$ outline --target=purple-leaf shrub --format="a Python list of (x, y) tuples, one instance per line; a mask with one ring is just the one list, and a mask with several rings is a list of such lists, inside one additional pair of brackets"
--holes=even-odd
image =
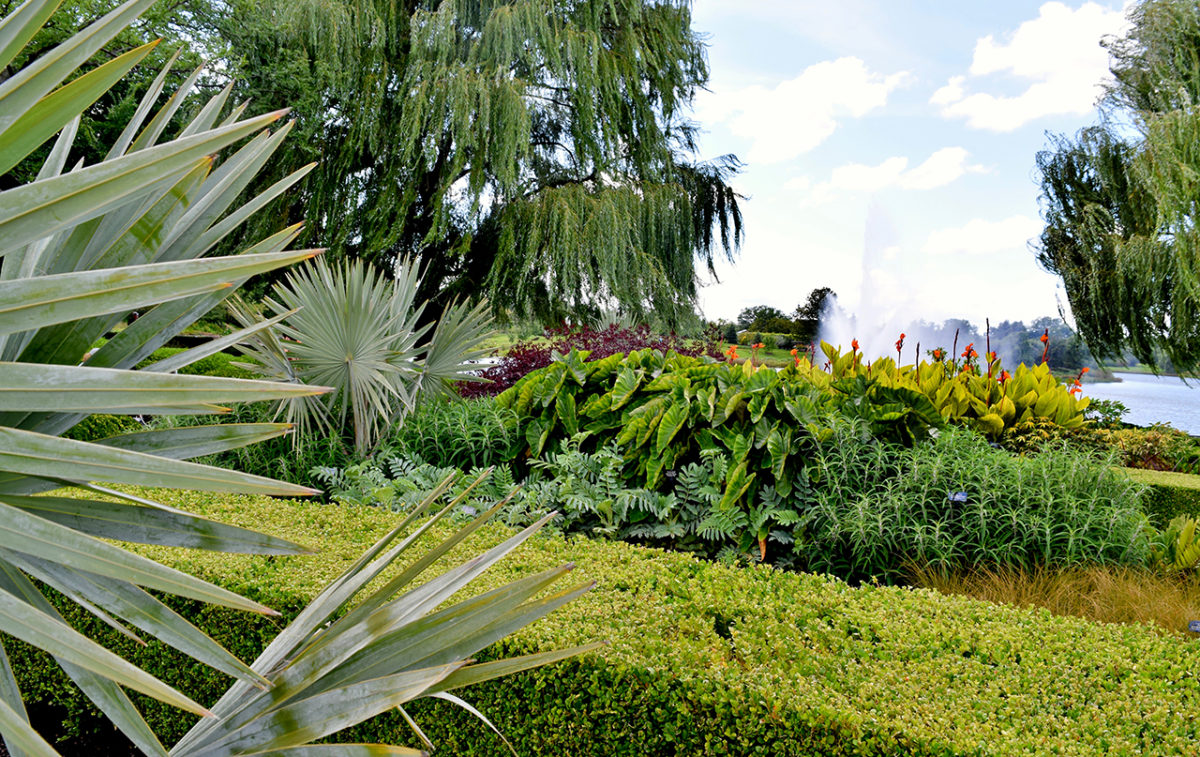
[(613, 325), (601, 329), (565, 326), (545, 331), (546, 340), (520, 342), (514, 345), (500, 361), (482, 372), (481, 376), (492, 382), (458, 382), (457, 388), (460, 395), (467, 398), (495, 395), (503, 391), (530, 372), (550, 365), (554, 353), (565, 354), (573, 348), (590, 352), (588, 360), (598, 360), (616, 353), (627, 354), (631, 351), (649, 348), (692, 356), (708, 355), (719, 361), (723, 356), (720, 333), (706, 334), (703, 340), (683, 338), (675, 334), (653, 334), (645, 324), (631, 329)]

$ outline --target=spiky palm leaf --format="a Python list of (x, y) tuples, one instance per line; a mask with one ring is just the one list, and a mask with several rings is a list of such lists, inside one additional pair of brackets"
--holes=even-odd
[[(320, 259), (291, 271), (265, 301), (281, 323), (248, 339), (242, 349), (258, 364), (246, 366), (274, 380), (331, 386), (334, 391), (324, 398), (299, 398), (284, 400), (285, 417), (302, 429), (316, 427), (327, 433), (342, 434), (349, 419), (358, 453), (365, 453), (389, 424), (400, 422), (421, 398), (448, 394), (453, 380), (476, 380), (471, 361), (485, 354), (479, 345), (490, 335), (491, 318), (485, 301), (473, 306), (451, 302), (426, 340), (430, 325), (418, 326), (427, 304), (414, 302), (420, 281), (420, 269), (409, 261), (399, 263), (391, 280), (361, 261), (348, 261), (332, 267)], [(254, 318), (240, 305), (230, 310), (243, 325), (250, 325)]]
[[(227, 412), (220, 403), (306, 396), (322, 391), (321, 387), (168, 374), (219, 346), (209, 346), (136, 372), (133, 367), (216, 305), (250, 276), (314, 256), (312, 252), (284, 252), (299, 228), (285, 229), (228, 258), (204, 257), (256, 210), (299, 180), (309, 168), (299, 170), (241, 206), (234, 202), (287, 134), (288, 126), (269, 132), (282, 113), (243, 119), (241, 106), (219, 123), (230, 89), (210, 99), (172, 141), (159, 141), (187, 92), (179, 90), (155, 113), (167, 72), (160, 73), (104, 162), (63, 172), (81, 112), (146, 52), (141, 48), (61, 84), (154, 0), (129, 0), (0, 84), (0, 166), (14, 166), (54, 133), (59, 135), (35, 182), (0, 193), (0, 630), (49, 652), (66, 673), (139, 749), (154, 756), (168, 754), (122, 690), (126, 687), (204, 716), (207, 709), (70, 628), (41, 592), (52, 587), (115, 628), (132, 626), (229, 675), (252, 691), (281, 686), (289, 669), (247, 666), (148, 593), (148, 588), (264, 614), (271, 609), (112, 545), (103, 538), (238, 552), (298, 554), (305, 548), (287, 541), (202, 519), (161, 504), (105, 488), (106, 483), (289, 495), (312, 493), (303, 487), (185, 461), (282, 434), (285, 424), (214, 425), (126, 434), (90, 444), (59, 436), (92, 412), (165, 415)], [(14, 756), (55, 754), (29, 724), (13, 672), (0, 645), (0, 733)], [(7, 66), (52, 14), (57, 0), (27, 0), (0, 22), (0, 66)], [(387, 675), (392, 687), (358, 686), (364, 701), (389, 703), (454, 679), (462, 658), (438, 658), (436, 678), (399, 668)], [(193, 739), (189, 753), (227, 754), (254, 740), (240, 732)], [(306, 697), (295, 706), (310, 722), (336, 726), (328, 699)], [(329, 590), (342, 602), (351, 597), (342, 590), (378, 565), (379, 548)], [(92, 347), (136, 308), (146, 313), (98, 349)], [(274, 727), (272, 743), (305, 744), (310, 732), (285, 733)], [(302, 624), (285, 631), (285, 638), (312, 639), (318, 627)], [(381, 641), (359, 633), (355, 653), (368, 654)], [(246, 338), (266, 326), (254, 323), (228, 341)], [(212, 156), (250, 137), (216, 164)], [(280, 654), (303, 661), (290, 647)], [(355, 678), (339, 674), (348, 687)]]

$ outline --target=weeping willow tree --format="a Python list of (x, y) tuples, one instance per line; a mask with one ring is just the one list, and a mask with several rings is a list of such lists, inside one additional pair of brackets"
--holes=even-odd
[(488, 295), (503, 316), (531, 316), (546, 320), (595, 315), (601, 307), (641, 318), (653, 312), (669, 321), (692, 312), (700, 272), (735, 252), (742, 236), (738, 196), (728, 185), (739, 164), (733, 156), (699, 160), (689, 105), (708, 77), (703, 42), (691, 26), (690, 3), (676, 0), (232, 0), (222, 21), (247, 93), (264, 109), (284, 100), (294, 104), (302, 145), (276, 167), (281, 173), (320, 159), (304, 194), (266, 220), (306, 221), (311, 242), (331, 247), (331, 254), (365, 258), (383, 267), (408, 255), (422, 259), (426, 298)]
[(1043, 214), (1046, 224), (1036, 253), (1043, 267), (1062, 277), (1075, 319), (1091, 350), (1109, 358), (1130, 351), (1140, 360), (1155, 367), (1164, 355), (1177, 369), (1195, 373), (1200, 366), (1200, 166), (1200, 5), (1183, 0), (1144, 0), (1131, 10), (1131, 29), (1125, 37), (1108, 42), (1113, 80), (1101, 103), (1101, 125), (1082, 130), (1074, 139), (1055, 137), (1051, 147), (1036, 157), (1042, 177)]

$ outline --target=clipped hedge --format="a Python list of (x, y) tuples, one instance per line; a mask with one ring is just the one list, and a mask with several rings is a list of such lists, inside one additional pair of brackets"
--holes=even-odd
[[(1200, 684), (1195, 673), (1198, 644), (1160, 635), (1145, 627), (1105, 625), (918, 590), (869, 586), (854, 588), (828, 577), (726, 566), (620, 543), (537, 538), (489, 573), (475, 591), (573, 559), (578, 578), (597, 578), (599, 587), (552, 616), (508, 638), (499, 652), (506, 655), (606, 638), (611, 644), (598, 653), (464, 691), (523, 755), (948, 755), (1192, 753), (1200, 736)], [(139, 550), (266, 602), (291, 615), (397, 517), (381, 510), (253, 498), (190, 494), (164, 495), (171, 504), (324, 548), (312, 557), (231, 556), (145, 548)], [(509, 753), (481, 724), (444, 702), (412, 708), (426, 732), (445, 754), (500, 756)], [(277, 622), (182, 604), (199, 624), (248, 659), (266, 641)], [(120, 647), (156, 673), (209, 703), (224, 686), (219, 676), (152, 645), (147, 650)], [(13, 662), (22, 684), (63, 704), (70, 699), (38, 656), (18, 647)], [(384, 716), (348, 733), (347, 738), (415, 743), (397, 717)], [(188, 727), (188, 717), (158, 709), (150, 721), (170, 741)], [(508, 533), (500, 526), (485, 529), (463, 545), (461, 554), (482, 550)]]
[[(247, 358), (223, 352), (218, 352), (200, 359), (193, 363), (180, 369), (178, 373), (188, 375), (205, 375), (232, 378), (257, 378), (250, 371), (233, 364), (237, 362), (248, 362)], [(185, 351), (184, 348), (162, 347), (152, 353), (150, 357), (141, 363), (138, 367), (142, 367)]]
[(1152, 523), (1159, 528), (1165, 527), (1171, 520), (1180, 515), (1185, 515), (1200, 518), (1200, 475), (1122, 467), (1121, 471), (1128, 475), (1131, 479), (1148, 487), (1143, 499), (1143, 506)]

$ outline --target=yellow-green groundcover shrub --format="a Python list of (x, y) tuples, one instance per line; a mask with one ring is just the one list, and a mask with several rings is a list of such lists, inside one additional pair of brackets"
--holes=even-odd
[[(820, 576), (721, 565), (617, 542), (565, 541), (549, 536), (533, 540), (473, 589), (480, 590), (573, 559), (579, 579), (595, 578), (600, 586), (561, 611), (509, 637), (497, 654), (559, 648), (600, 638), (611, 642), (602, 652), (472, 688), (467, 698), (496, 723), (522, 755), (829, 755), (1194, 754), (1200, 739), (1200, 644), (1134, 626), (1103, 625), (918, 590), (869, 586), (857, 588)], [(291, 615), (397, 517), (378, 509), (189, 493), (164, 500), (224, 521), (258, 528), (323, 549), (317, 556), (279, 557), (222, 555), (142, 548), (170, 564), (203, 575)], [(444, 755), (504, 755), (508, 750), (478, 722), (450, 705), (435, 703), (413, 713)], [(185, 603), (178, 605), (238, 654), (250, 659), (283, 621), (247, 618)], [(118, 645), (153, 672), (207, 703), (224, 687), (218, 676), (159, 648)], [(20, 649), (12, 663), (34, 695), (80, 712), (82, 707), (28, 648)], [(399, 718), (384, 716), (345, 736), (414, 743)], [(149, 721), (170, 738), (188, 728), (188, 716), (157, 708)], [(507, 533), (498, 525), (473, 536), (461, 549), (474, 553)]]

